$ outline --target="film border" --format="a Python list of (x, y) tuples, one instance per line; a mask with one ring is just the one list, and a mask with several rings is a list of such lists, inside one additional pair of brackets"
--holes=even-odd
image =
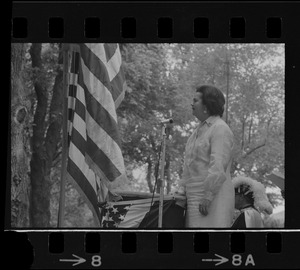
[[(27, 18), (28, 34), (26, 38), (12, 38), (11, 42), (96, 42), (100, 41), (111, 42), (161, 42), (216, 43), (220, 42), (245, 43), (257, 42), (262, 43), (285, 43), (286, 49), (286, 92), (291, 93), (286, 96), (287, 115), (294, 116), (287, 104), (293, 104), (293, 89), (297, 89), (296, 81), (299, 76), (299, 56), (296, 51), (299, 46), (299, 30), (295, 26), (300, 24), (296, 13), (299, 8), (299, 4), (290, 2), (244, 3), (221, 3), (217, 2), (211, 3), (205, 2), (201, 3), (193, 2), (186, 3), (180, 2), (151, 3), (123, 2), (102, 2), (94, 3), (83, 3), (79, 5), (63, 2), (59, 6), (50, 3), (14, 2), (12, 17)], [(290, 255), (295, 253), (295, 239), (299, 238), (297, 231), (299, 227), (299, 217), (293, 217), (299, 203), (297, 196), (299, 189), (294, 180), (287, 185), (286, 214), (286, 230), (282, 230), (283, 242), (287, 241), (291, 244), (289, 249)], [(84, 19), (90, 17), (101, 17), (100, 38), (91, 40), (84, 37), (84, 29), (83, 25)], [(62, 39), (48, 38), (48, 19), (52, 17), (64, 18), (64, 35)], [(243, 16), (245, 20), (245, 38), (231, 38), (229, 34), (229, 19)], [(120, 20), (125, 17), (134, 17), (136, 21), (136, 38), (122, 38), (120, 34)], [(204, 17), (209, 19), (209, 34), (207, 38), (195, 38), (193, 31), (193, 18)], [(173, 34), (171, 38), (157, 38), (157, 20), (162, 17), (172, 18)], [(282, 26), (282, 35), (278, 38), (268, 38), (266, 34), (266, 18), (281, 18)], [(296, 179), (295, 160), (286, 156), (286, 176), (291, 179)], [(287, 133), (286, 138), (286, 153), (294, 153), (296, 138), (295, 134)], [(284, 255), (286, 245), (283, 245), (284, 251), (281, 255), (282, 260), (298, 263), (290, 256)], [(293, 130), (291, 121), (286, 121), (286, 130)], [(273, 266), (280, 266), (279, 261), (275, 262)], [(137, 233), (138, 237), (143, 237), (143, 233)], [(163, 265), (162, 261), (157, 261), (158, 264)], [(173, 257), (180, 256), (175, 252)], [(258, 236), (264, 232), (257, 232)], [(148, 11), (143, 13), (140, 9)], [(32, 235), (41, 234), (37, 232)], [(31, 239), (31, 232), (28, 237)], [(195, 267), (200, 268), (196, 263)], [(220, 29), (221, 24), (224, 29)], [(224, 235), (228, 234), (227, 230)]]

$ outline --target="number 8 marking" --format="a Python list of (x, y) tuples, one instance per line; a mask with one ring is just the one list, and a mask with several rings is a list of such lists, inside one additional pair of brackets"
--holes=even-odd
[(234, 254), (236, 255), (233, 255), (232, 260), (232, 264), (235, 266), (240, 266), (242, 263), (242, 256), (238, 254)]
[(93, 267), (97, 267), (101, 266), (101, 256), (99, 255), (94, 255), (93, 257), (92, 255), (92, 260), (91, 264)]

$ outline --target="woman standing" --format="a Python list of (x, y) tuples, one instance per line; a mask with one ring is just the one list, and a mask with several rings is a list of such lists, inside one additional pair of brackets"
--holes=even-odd
[(183, 177), (179, 184), (184, 187), (187, 199), (186, 227), (194, 227), (199, 228), (230, 227), (232, 221), (234, 208), (234, 189), (231, 180), (230, 171), (234, 141), (233, 134), (229, 127), (221, 118), (224, 111), (225, 99), (223, 94), (217, 87), (205, 85), (196, 89), (192, 105), (193, 114), (200, 122), (198, 126), (191, 135), (186, 144)]

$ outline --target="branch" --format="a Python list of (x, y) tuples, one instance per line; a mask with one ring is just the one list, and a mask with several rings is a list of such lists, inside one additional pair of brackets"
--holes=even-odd
[(58, 164), (59, 163), (61, 162), (61, 158), (60, 160), (59, 158), (62, 153), (62, 151), (61, 151), (57, 152), (57, 153), (53, 159), (53, 162), (52, 167), (56, 167)]
[(53, 158), (54, 162), (62, 153), (62, 150), (61, 143), (60, 141), (57, 146), (56, 152)]
[(253, 117), (251, 117), (250, 125), (249, 125), (248, 140), (248, 144), (252, 143), (251, 142), (251, 133), (253, 122)]
[(255, 151), (262, 147), (266, 145), (266, 138), (262, 144), (255, 147), (246, 152), (243, 156), (243, 158), (245, 158)]

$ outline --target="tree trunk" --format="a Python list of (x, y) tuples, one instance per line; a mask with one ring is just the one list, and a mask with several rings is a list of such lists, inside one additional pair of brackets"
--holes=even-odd
[(62, 139), (62, 132), (61, 134), (63, 120), (63, 116), (62, 112), (63, 108), (63, 71), (59, 65), (57, 71), (57, 75), (54, 82), (52, 99), (50, 104), (49, 119), (50, 119), (45, 140), (45, 148), (47, 160), (47, 164), (45, 173), (45, 177), (50, 180), (50, 175), (53, 162), (57, 157), (58, 151), (58, 146)]
[(57, 70), (57, 75), (55, 79), (49, 113), (49, 122), (45, 123), (46, 115), (47, 117), (48, 96), (47, 86), (45, 82), (41, 54), (42, 45), (37, 43), (32, 45), (30, 51), (32, 62), (32, 67), (39, 73), (34, 83), (34, 87), (37, 99), (37, 105), (34, 117), (32, 143), (32, 158), (30, 163), (31, 169), (31, 184), (32, 188), (31, 199), (31, 205), (30, 214), (32, 227), (50, 227), (50, 192), (52, 184), (50, 177), (53, 159), (55, 158), (58, 148), (58, 144), (61, 139), (62, 113), (62, 75), (62, 71), (59, 66)]
[(214, 85), (215, 83), (215, 74), (216, 76), (215, 71), (215, 63), (213, 66), (213, 70), (211, 80), (211, 85)]
[(248, 137), (248, 145), (250, 145), (251, 141), (251, 136), (253, 121), (253, 117), (251, 117), (249, 128)]
[(241, 151), (244, 152), (245, 144), (245, 117), (243, 117), (242, 124), (242, 138), (241, 147)]
[[(152, 185), (152, 192), (155, 191), (156, 193), (160, 193), (161, 180), (160, 182), (159, 178), (160, 180), (160, 170), (159, 172), (160, 165), (160, 161), (158, 157), (157, 156), (157, 161), (154, 166), (154, 172), (155, 182), (157, 178), (157, 180), (156, 184)], [(156, 153), (162, 149), (157, 149), (157, 147), (155, 143), (155, 139), (153, 135), (151, 134), (150, 133), (149, 138), (150, 142), (153, 153)]]
[(170, 157), (168, 153), (166, 156), (165, 172), (166, 188), (166, 193), (169, 194), (171, 190), (171, 181), (170, 164)]
[(181, 178), (182, 180), (183, 169), (184, 159), (182, 156), (181, 161), (182, 166), (180, 166), (178, 171), (177, 172), (180, 180)]
[(155, 171), (157, 174), (157, 180), (156, 193), (160, 193), (161, 183), (160, 178), (161, 180), (160, 173), (160, 163), (158, 162), (155, 166)]
[(23, 75), (25, 57), (25, 44), (19, 43), (11, 45), (11, 52), (11, 227), (29, 227), (29, 207), (30, 183), (28, 174), (29, 170), (30, 149), (29, 138), (29, 129), (28, 127), (29, 117), (28, 113), (30, 109), (31, 104), (27, 96), (29, 94), (25, 87)]
[(34, 117), (32, 143), (32, 158), (30, 163), (31, 169), (31, 183), (32, 187), (31, 200), (31, 205), (30, 214), (32, 227), (49, 227), (50, 223), (50, 184), (45, 177), (46, 163), (46, 158), (44, 140), (45, 128), (45, 122), (47, 110), (47, 104), (48, 100), (46, 88), (42, 78), (42, 62), (41, 53), (42, 45), (37, 43), (33, 43), (30, 50), (30, 53), (32, 61), (32, 68), (37, 70), (38, 76), (34, 83), (34, 87), (37, 99), (37, 105)]
[(148, 156), (147, 161), (148, 166), (147, 169), (147, 173), (146, 178), (148, 185), (150, 193), (154, 192), (153, 191), (153, 185), (151, 179), (152, 181), (152, 162), (150, 156)]

